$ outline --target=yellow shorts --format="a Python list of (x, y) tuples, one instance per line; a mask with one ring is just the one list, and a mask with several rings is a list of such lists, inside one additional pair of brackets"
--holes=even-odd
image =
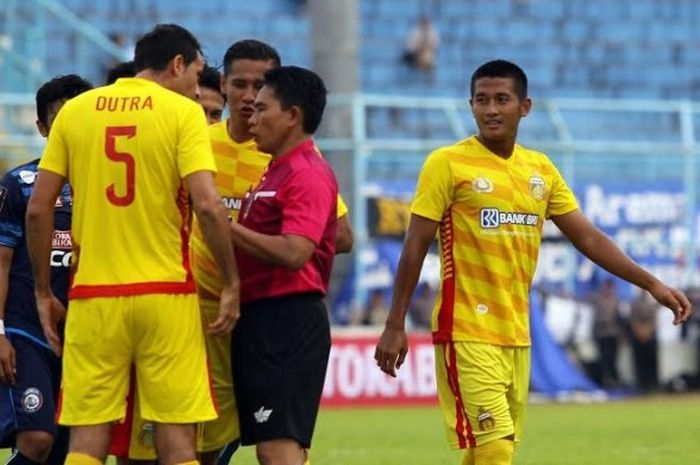
[[(230, 354), (230, 335), (220, 336), (213, 336), (205, 333), (205, 339), (215, 399), (219, 414), (218, 419), (198, 424), (197, 433), (197, 452), (205, 452), (219, 450), (234, 440), (240, 437), (240, 432), (233, 388)], [(132, 423), (128, 429), (130, 437), (128, 457), (134, 460), (156, 460), (156, 453), (152, 438), (153, 424), (142, 419), (139, 413), (137, 397), (135, 404)], [(220, 303), (208, 300), (200, 300), (200, 307), (204, 329), (218, 317)]]
[(435, 346), (435, 357), (437, 381), (439, 399), (447, 431), (449, 447), (453, 449), (471, 448), (502, 438), (512, 436), (516, 442), (522, 439), (523, 421), (528, 396), (530, 365), (530, 347), (505, 347), (473, 342), (454, 342)]
[(137, 393), (141, 415), (146, 420), (163, 423), (196, 423), (211, 420), (217, 416), (211, 393), (205, 346), (197, 297), (193, 294), (154, 294), (111, 298), (76, 299), (71, 301), (66, 324), (63, 363), (62, 400), (58, 423), (69, 426), (107, 423), (125, 419), (126, 401), (132, 362), (136, 369)]

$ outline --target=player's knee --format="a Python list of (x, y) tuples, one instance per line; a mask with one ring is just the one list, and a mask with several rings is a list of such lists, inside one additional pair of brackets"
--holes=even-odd
[(260, 465), (286, 465), (292, 463), (297, 463), (302, 464), (304, 460), (304, 456), (301, 449), (295, 444), (276, 441), (271, 441), (256, 444), (256, 454)]
[(47, 460), (54, 442), (54, 437), (50, 433), (43, 431), (25, 431), (17, 434), (17, 449), (26, 457), (34, 462), (43, 463)]
[(512, 461), (514, 452), (514, 442), (510, 439), (499, 439), (483, 445), (480, 445), (474, 449), (474, 465), (512, 465)]

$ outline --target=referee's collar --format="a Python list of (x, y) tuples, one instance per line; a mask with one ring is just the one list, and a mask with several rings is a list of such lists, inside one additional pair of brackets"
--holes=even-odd
[(306, 152), (310, 150), (315, 150), (315, 141), (310, 137), (305, 140), (284, 154), (277, 158), (273, 158), (270, 163), (270, 167), (276, 166), (280, 166), (282, 164), (291, 162), (297, 156)]

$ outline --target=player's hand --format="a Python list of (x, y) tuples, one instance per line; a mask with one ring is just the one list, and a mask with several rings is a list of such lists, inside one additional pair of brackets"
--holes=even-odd
[(648, 289), (652, 296), (661, 304), (667, 307), (673, 312), (674, 316), (673, 324), (678, 325), (686, 322), (692, 314), (692, 308), (688, 299), (682, 291), (669, 287), (660, 281), (658, 281)]
[(0, 383), (3, 383), (12, 385), (15, 383), (16, 365), (16, 360), (15, 351), (11, 343), (4, 335), (0, 335)]
[(379, 368), (385, 373), (393, 377), (397, 377), (396, 372), (404, 362), (408, 349), (407, 338), (405, 329), (400, 328), (385, 327), (376, 346), (375, 355), (375, 359)]
[(208, 333), (213, 335), (224, 334), (231, 332), (240, 317), (239, 286), (225, 286), (222, 292), (220, 300), (220, 309), (218, 317), (215, 321), (208, 326)]
[(58, 324), (66, 319), (66, 308), (56, 297), (53, 293), (46, 294), (36, 295), (37, 310), (43, 331), (48, 343), (53, 351), (59, 356), (62, 354), (62, 344), (58, 332)]

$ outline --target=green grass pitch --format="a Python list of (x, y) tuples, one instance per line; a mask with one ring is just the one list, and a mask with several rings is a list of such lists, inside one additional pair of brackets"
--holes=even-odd
[[(514, 465), (687, 465), (700, 463), (700, 398), (691, 396), (610, 402), (586, 405), (574, 404), (546, 404), (530, 405), (527, 415), (524, 440), (516, 450)], [(312, 465), (459, 465), (461, 457), (459, 452), (448, 450), (439, 410), (435, 407), (420, 408), (321, 410), (311, 454)], [(243, 448), (234, 458), (233, 464), (255, 464), (253, 448)]]
[[(536, 404), (529, 407), (525, 428), (525, 440), (516, 450), (514, 465), (687, 465), (699, 463), (700, 443), (700, 396), (681, 396), (629, 400), (586, 405), (574, 404)], [(459, 465), (461, 453), (448, 450), (438, 407), (419, 408), (321, 409), (311, 456), (312, 465)], [(252, 465), (256, 463), (252, 446), (238, 450), (231, 463), (236, 465)], [(2, 451), (2, 461), (8, 452)]]

